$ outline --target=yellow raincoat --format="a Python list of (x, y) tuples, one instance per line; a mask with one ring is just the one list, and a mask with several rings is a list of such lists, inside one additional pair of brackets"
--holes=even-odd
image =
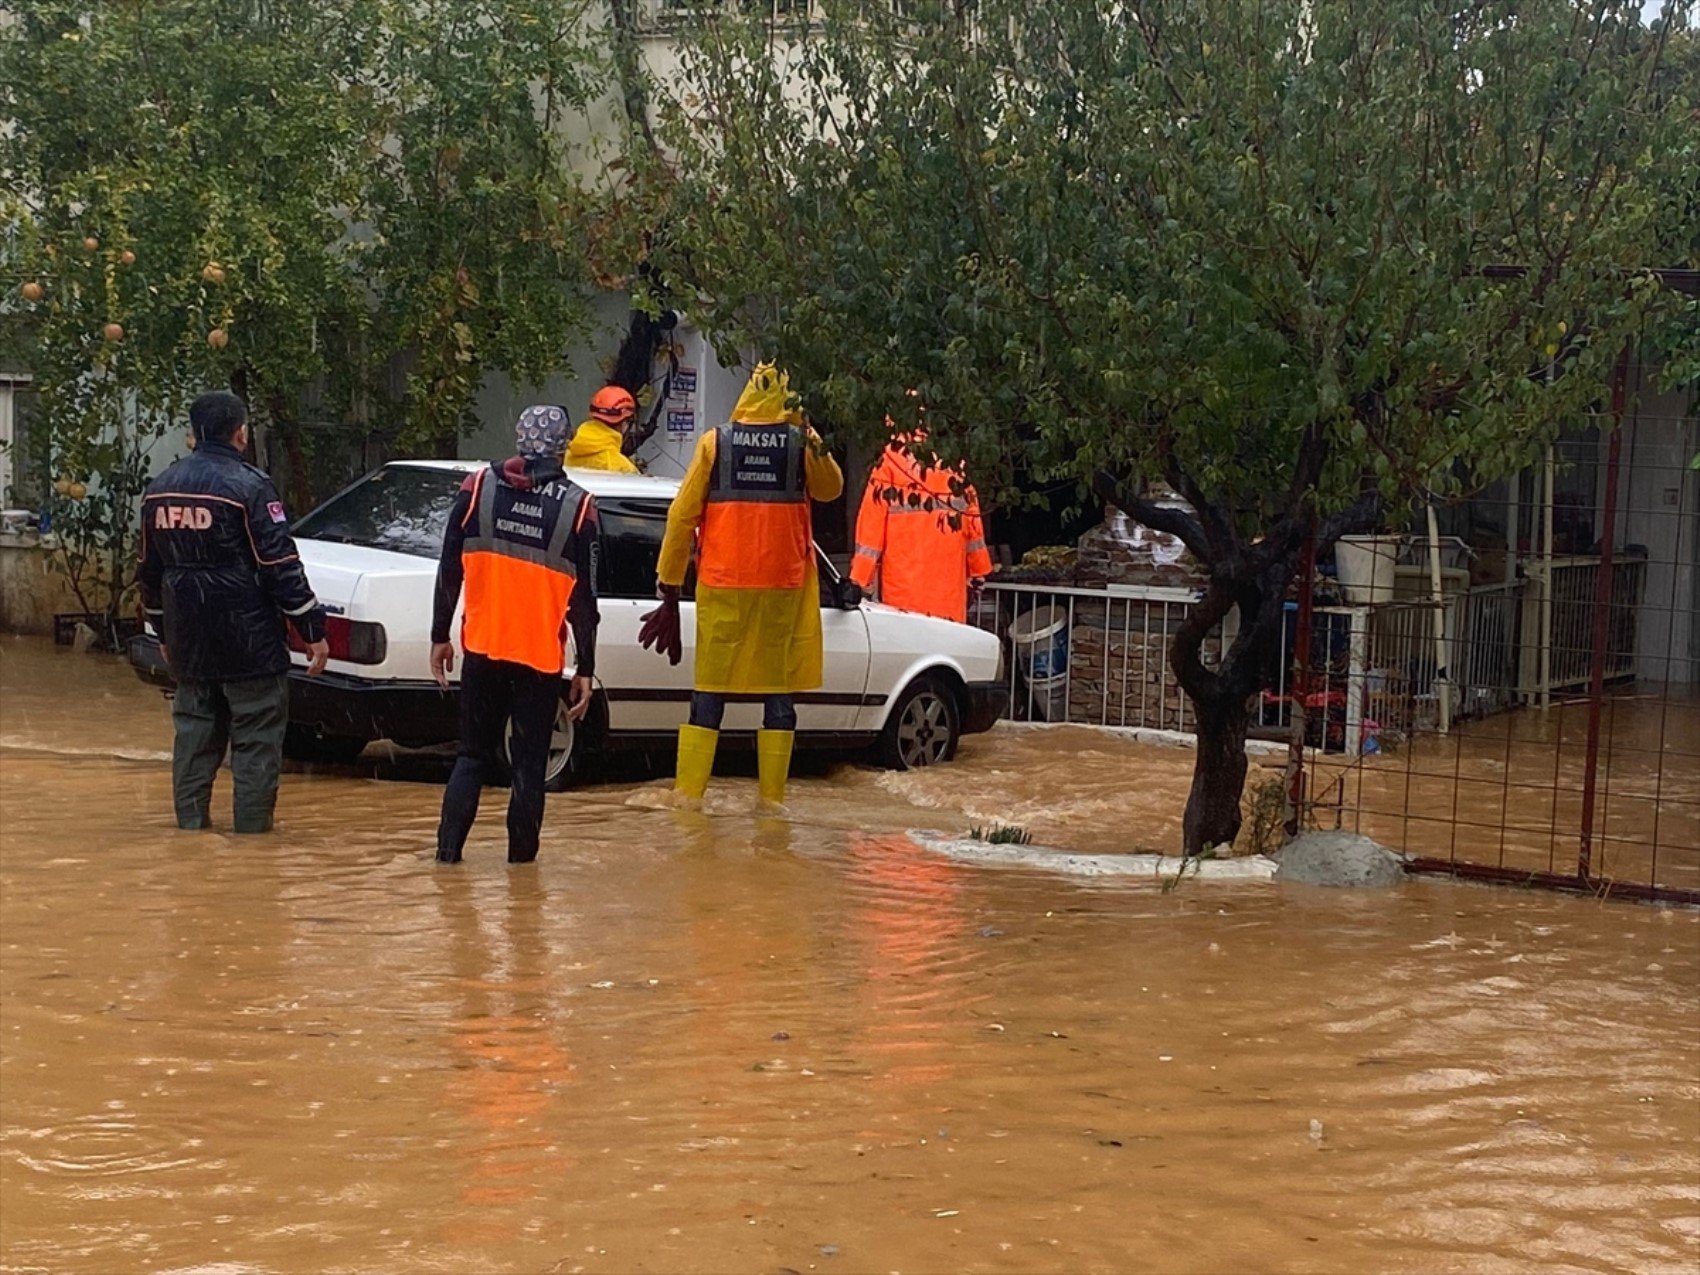
[[(818, 689), (823, 681), (820, 589), (813, 548), (810, 544), (799, 588), (717, 588), (699, 583), (696, 593), (695, 690), (722, 694), (783, 694)], [(843, 491), (844, 481), (840, 468), (789, 401), (789, 391), (782, 378), (763, 378), (760, 368), (731, 414), (733, 424), (768, 425), (783, 423), (806, 431), (809, 443), (804, 448), (804, 487), (810, 501), (831, 501)], [(668, 525), (658, 561), (658, 578), (663, 585), (682, 586), (704, 517), (718, 450), (715, 430), (700, 438), (693, 459), (669, 511)]]
[(587, 419), (579, 424), (567, 448), (564, 462), (565, 468), (599, 470), (635, 474), (640, 472), (637, 467), (622, 451), (623, 436), (618, 430), (596, 419)]

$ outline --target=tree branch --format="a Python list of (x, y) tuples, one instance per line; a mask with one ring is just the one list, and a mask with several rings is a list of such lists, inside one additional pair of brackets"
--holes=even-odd
[(1199, 522), (1185, 511), (1162, 506), (1134, 493), (1106, 471), (1100, 471), (1092, 478), (1091, 489), (1096, 496), (1152, 530), (1176, 536), (1202, 562), (1208, 564), (1216, 561), (1211, 544)]
[(1202, 643), (1236, 605), (1235, 593), (1223, 582), (1213, 578), (1200, 599), (1190, 605), (1171, 639), (1169, 657), (1170, 667), (1182, 689), (1198, 704), (1214, 703), (1220, 699), (1223, 683), (1222, 677), (1204, 666), (1201, 657)]
[(1180, 464), (1171, 451), (1164, 461), (1164, 475), (1173, 488), (1192, 506), (1193, 514), (1212, 549), (1212, 554), (1206, 561), (1220, 563), (1230, 560), (1239, 552), (1241, 545), (1230, 518), (1219, 503), (1209, 500), (1201, 488)]
[(1320, 422), (1313, 421), (1306, 425), (1299, 447), (1287, 500), (1288, 507), (1298, 507), (1319, 484), (1328, 453), (1326, 439)]
[(1326, 552), (1343, 536), (1372, 530), (1381, 515), (1384, 503), (1380, 491), (1370, 491), (1362, 495), (1351, 505), (1319, 523), (1316, 534), (1316, 547), (1319, 554)]

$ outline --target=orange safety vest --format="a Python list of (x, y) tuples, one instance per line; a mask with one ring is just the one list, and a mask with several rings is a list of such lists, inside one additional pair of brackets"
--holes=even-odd
[(716, 455), (700, 529), (698, 583), (711, 588), (793, 590), (804, 586), (813, 549), (810, 507), (805, 484), (805, 437), (803, 431), (785, 423), (756, 425), (736, 423), (719, 426), (716, 432)]
[(479, 472), (467, 521), (477, 520), (463, 543), (465, 606), (462, 636), (464, 649), (492, 658), (522, 664), (546, 674), (560, 674), (564, 665), (564, 623), (576, 581), (577, 535), (591, 503), (587, 492), (562, 478), (530, 491), (504, 484), (487, 470)]

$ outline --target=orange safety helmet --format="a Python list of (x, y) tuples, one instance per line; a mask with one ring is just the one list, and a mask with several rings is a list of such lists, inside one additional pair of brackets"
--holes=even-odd
[(637, 410), (636, 400), (630, 392), (618, 385), (608, 385), (598, 390), (590, 399), (590, 416), (611, 425), (621, 425), (635, 417)]

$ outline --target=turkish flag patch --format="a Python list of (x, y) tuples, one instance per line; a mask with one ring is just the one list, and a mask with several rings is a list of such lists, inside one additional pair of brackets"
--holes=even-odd
[(272, 521), (276, 523), (285, 523), (287, 519), (284, 507), (281, 501), (273, 501), (268, 504), (267, 509)]

